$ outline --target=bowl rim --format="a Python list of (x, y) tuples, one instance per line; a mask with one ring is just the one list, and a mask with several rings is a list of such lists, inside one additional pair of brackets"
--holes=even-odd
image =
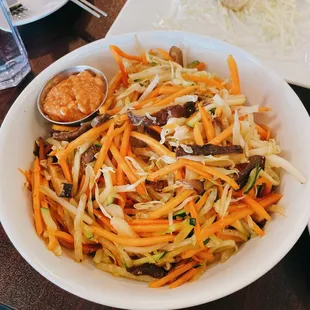
[[(171, 300), (159, 301), (155, 304), (148, 303), (134, 304), (132, 300), (110, 297), (102, 295), (100, 296), (90, 293), (72, 284), (64, 279), (57, 277), (48, 269), (35, 260), (30, 260), (30, 253), (23, 249), (21, 242), (15, 237), (13, 229), (10, 225), (10, 221), (3, 216), (3, 192), (0, 185), (0, 218), (4, 229), (16, 249), (31, 266), (48, 280), (65, 290), (75, 295), (100, 304), (127, 309), (179, 309), (202, 304), (213, 301), (233, 293), (243, 288), (261, 277), (277, 264), (289, 251), (293, 246), (301, 235), (308, 222), (310, 215), (310, 208), (304, 208), (303, 217), (299, 220), (299, 224), (296, 229), (292, 231), (288, 238), (286, 243), (278, 244), (276, 252), (262, 263), (259, 267), (250, 270), (246, 277), (241, 277), (235, 281), (233, 285), (225, 286), (224, 289), (220, 289), (210, 298), (206, 298), (198, 292), (189, 299), (187, 294), (184, 298), (177, 301), (172, 297)], [(104, 41), (109, 44), (113, 43), (119, 38), (126, 38), (131, 39), (139, 35), (143, 35), (152, 36), (153, 34), (158, 35), (159, 33), (189, 37), (220, 44), (228, 49), (237, 51), (250, 59), (269, 72), (272, 77), (282, 83), (283, 88), (287, 89), (294, 100), (300, 103), (298, 108), (308, 115), (304, 106), (296, 94), (283, 79), (271, 69), (261, 63), (256, 57), (245, 51), (233, 45), (211, 37), (183, 31), (164, 31), (152, 31), (128, 33), (106, 38), (90, 43), (75, 50), (64, 56), (52, 64), (53, 66), (77, 55), (93, 46), (99, 45)], [(3, 140), (6, 133), (5, 127), (12, 121), (11, 116), (18, 112), (19, 108), (23, 101), (22, 99), (39, 80), (44, 73), (49, 70), (51, 65), (38, 75), (23, 91), (12, 106), (4, 120), (0, 132), (0, 149), (3, 145)], [(310, 124), (309, 116), (307, 126)], [(0, 163), (2, 154), (0, 151)]]
[[(95, 115), (104, 104), (108, 96), (108, 81), (105, 74), (100, 70), (91, 66), (85, 65), (79, 65), (67, 68), (57, 73), (52, 76), (44, 83), (39, 92), (36, 99), (37, 108), (40, 114), (44, 119), (53, 124), (72, 126), (85, 122), (90, 119)], [(105, 91), (104, 96), (100, 104), (93, 112), (86, 116), (81, 119), (67, 122), (56, 121), (50, 118), (43, 112), (42, 107), (44, 99), (42, 97), (46, 88), (48, 88), (50, 83), (59, 76), (63, 74), (69, 74), (65, 79), (66, 79), (72, 75), (74, 75), (86, 71), (90, 71), (101, 77), (105, 84)], [(62, 80), (57, 83), (51, 86), (48, 92), (52, 89), (51, 88), (59, 84)]]

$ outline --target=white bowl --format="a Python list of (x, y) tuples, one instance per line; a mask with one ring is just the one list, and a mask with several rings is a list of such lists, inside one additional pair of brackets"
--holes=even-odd
[[(17, 171), (17, 167), (28, 168), (34, 159), (32, 153), (34, 140), (41, 135), (47, 134), (48, 128), (36, 108), (36, 98), (42, 85), (54, 74), (74, 65), (90, 65), (104, 71), (109, 79), (116, 72), (117, 68), (109, 50), (109, 45), (114, 43), (130, 53), (137, 53), (135, 46), (135, 34), (125, 34), (100, 40), (76, 50), (54, 63), (31, 82), (18, 98), (8, 114), (2, 126), (0, 136), (0, 169), (1, 173), (0, 186), (0, 213), (3, 226), (12, 242), (25, 259), (41, 274), (60, 287), (76, 295), (95, 302), (115, 307), (137, 309), (155, 309), (182, 308), (204, 303), (220, 298), (236, 291), (251, 283), (264, 274), (280, 261), (295, 243), (306, 226), (310, 213), (309, 203), (310, 199), (310, 181), (301, 186), (291, 175), (283, 173), (280, 191), (285, 194), (280, 204), (286, 209), (286, 217), (274, 216), (272, 221), (266, 225), (266, 235), (262, 238), (255, 238), (244, 245), (236, 255), (226, 262), (208, 270), (200, 280), (172, 290), (167, 288), (149, 289), (146, 284), (115, 277), (96, 269), (90, 260), (79, 265), (66, 255), (59, 257), (54, 256), (37, 236), (34, 228), (29, 194), (23, 188), (24, 177)], [(224, 77), (229, 77), (226, 61), (228, 54), (233, 54), (239, 66), (242, 90), (252, 104), (264, 104), (273, 108), (267, 119), (261, 119), (270, 125), (283, 150), (283, 156), (293, 164), (309, 179), (310, 175), (310, 124), (308, 115), (301, 102), (285, 81), (273, 72), (265, 67), (254, 57), (236, 47), (208, 37), (180, 32), (149, 32), (138, 34), (138, 39), (145, 48), (161, 47), (167, 49), (172, 45), (187, 46), (190, 59), (205, 61), (210, 69)]]

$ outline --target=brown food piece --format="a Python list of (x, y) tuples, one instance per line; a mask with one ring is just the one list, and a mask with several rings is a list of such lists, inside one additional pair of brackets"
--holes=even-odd
[(221, 146), (210, 144), (206, 144), (201, 146), (197, 145), (187, 145), (192, 149), (193, 153), (188, 153), (184, 151), (184, 149), (180, 146), (179, 145), (176, 149), (176, 155), (177, 157), (191, 155), (193, 156), (198, 155), (206, 155), (204, 156), (211, 155), (218, 155), (236, 153), (243, 153), (243, 150), (241, 146), (237, 145), (225, 146)]
[(94, 160), (95, 156), (95, 155), (98, 151), (96, 146), (94, 145), (92, 145), (82, 154), (81, 159), (81, 163), (84, 165), (86, 165)]
[(264, 219), (263, 220), (259, 222), (255, 221), (258, 226), (262, 229), (263, 229), (267, 221), (268, 220)]
[(144, 142), (134, 137), (130, 137), (130, 143), (132, 147), (142, 148), (147, 147), (147, 144)]
[(59, 141), (70, 141), (74, 140), (84, 133), (92, 128), (91, 124), (89, 123), (85, 123), (78, 128), (70, 131), (54, 132), (53, 133), (52, 137), (55, 139)]
[(73, 184), (69, 183), (61, 183), (60, 186), (61, 191), (59, 195), (60, 197), (71, 198), (72, 196), (72, 192)]
[(174, 61), (182, 66), (183, 66), (183, 54), (180, 48), (176, 47), (177, 46), (172, 46), (169, 51), (169, 55), (171, 56)]
[(167, 187), (168, 185), (168, 184), (167, 180), (161, 180), (154, 182), (146, 180), (146, 185), (150, 187), (154, 190), (158, 192), (161, 192), (163, 188)]
[(136, 276), (145, 275), (152, 276), (150, 277), (157, 278), (161, 278), (165, 276), (167, 272), (166, 271), (164, 268), (158, 266), (153, 264), (146, 263), (139, 266), (135, 266), (128, 268), (127, 267), (127, 271)]
[(234, 180), (235, 178), (236, 183), (242, 188), (246, 185), (250, 173), (256, 166), (257, 165), (262, 169), (264, 169), (265, 165), (265, 156), (255, 155), (249, 158), (249, 163), (245, 164), (236, 165), (236, 167), (239, 171), (238, 175), (235, 175)]
[(155, 118), (155, 120), (149, 118), (145, 116), (143, 116), (137, 115), (130, 111), (128, 112), (128, 116), (132, 124), (137, 126), (138, 125), (150, 126), (153, 125), (163, 126), (167, 123), (170, 118), (173, 118), (188, 117), (195, 112), (195, 103), (193, 102), (189, 102), (183, 105), (175, 105), (168, 107), (162, 109), (157, 112), (152, 114), (153, 115), (150, 116)]
[(94, 118), (91, 122), (91, 126), (94, 128), (95, 127), (97, 127), (101, 125), (110, 119), (111, 116), (107, 113), (103, 115), (99, 115)]
[(190, 179), (188, 180), (181, 180), (180, 182), (184, 184), (188, 184), (188, 185), (192, 186), (192, 188), (196, 191), (198, 195), (202, 195), (204, 191), (203, 183), (200, 180), (196, 179)]

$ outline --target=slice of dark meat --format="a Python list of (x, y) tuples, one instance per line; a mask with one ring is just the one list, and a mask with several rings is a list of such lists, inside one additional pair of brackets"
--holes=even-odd
[(255, 155), (249, 158), (249, 163), (245, 164), (236, 165), (236, 167), (239, 171), (238, 175), (235, 175), (234, 180), (235, 178), (236, 183), (242, 188), (245, 186), (248, 180), (249, 176), (251, 172), (256, 166), (257, 165), (262, 169), (264, 169), (265, 165), (265, 156)]
[(163, 126), (167, 123), (170, 118), (175, 118), (188, 117), (195, 112), (195, 103), (193, 102), (189, 102), (183, 105), (175, 105), (168, 107), (162, 109), (157, 112), (152, 114), (151, 117), (156, 119), (147, 118), (149, 117), (137, 115), (130, 111), (128, 112), (128, 116), (132, 124), (137, 126), (140, 125), (149, 126), (154, 125)]
[(160, 141), (161, 139), (160, 134), (156, 131), (150, 127), (145, 127), (145, 131), (146, 133), (157, 141)]
[(211, 155), (219, 155), (226, 154), (239, 153), (243, 153), (243, 150), (241, 146), (237, 145), (225, 146), (221, 146), (210, 144), (206, 144), (201, 146), (197, 145), (187, 145), (192, 149), (192, 153), (188, 153), (184, 151), (184, 149), (180, 146), (179, 145), (176, 149), (176, 155), (177, 157), (191, 155), (206, 155), (204, 156)]
[(128, 268), (127, 267), (127, 271), (136, 276), (145, 275), (152, 276), (150, 277), (156, 278), (160, 278), (164, 277), (167, 273), (167, 272), (164, 268), (153, 264), (146, 263), (144, 264), (139, 266), (135, 266)]
[(130, 137), (130, 143), (132, 147), (142, 148), (147, 147), (147, 144), (144, 142), (136, 138), (132, 137)]
[(167, 180), (160, 180), (155, 182), (146, 180), (146, 185), (152, 188), (153, 189), (158, 192), (161, 192), (163, 188), (167, 187), (168, 185), (168, 184)]
[(81, 159), (81, 163), (84, 165), (86, 165), (91, 162), (95, 159), (95, 155), (98, 151), (97, 147), (94, 145), (92, 145), (82, 154)]
[(70, 141), (74, 140), (84, 133), (92, 128), (91, 124), (90, 123), (86, 123), (82, 125), (79, 128), (69, 131), (54, 132), (52, 136), (55, 139), (61, 141)]
[(99, 115), (94, 118), (91, 122), (91, 126), (93, 127), (97, 127), (101, 125), (106, 122), (106, 121), (110, 119), (111, 116), (107, 113), (103, 115)]
[(181, 49), (175, 46), (172, 46), (169, 51), (169, 54), (174, 61), (182, 66), (183, 66), (183, 54)]

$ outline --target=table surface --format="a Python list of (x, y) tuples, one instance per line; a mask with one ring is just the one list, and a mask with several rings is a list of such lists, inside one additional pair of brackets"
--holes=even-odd
[[(92, 2), (108, 13), (108, 18), (98, 19), (83, 11), (72, 3), (68, 3), (61, 9), (43, 20), (18, 28), (24, 41), (30, 60), (32, 71), (18, 87), (0, 92), (0, 124), (16, 98), (35, 76), (56, 60), (71, 51), (90, 42), (104, 37), (124, 4), (127, 0), (97, 0)], [(297, 310), (310, 309), (310, 235), (306, 229), (301, 237), (289, 253), (271, 270), (261, 278), (245, 288), (235, 293), (207, 305), (198, 306), (191, 309), (205, 309), (212, 310), (228, 308), (232, 310), (264, 309), (281, 310)], [(102, 306), (82, 299), (63, 290), (51, 283), (33, 269), (20, 255), (16, 250), (0, 225), (0, 302), (17, 309), (45, 310), (76, 309), (113, 309), (106, 306)], [(292, 86), (294, 90), (310, 112), (310, 90)]]

